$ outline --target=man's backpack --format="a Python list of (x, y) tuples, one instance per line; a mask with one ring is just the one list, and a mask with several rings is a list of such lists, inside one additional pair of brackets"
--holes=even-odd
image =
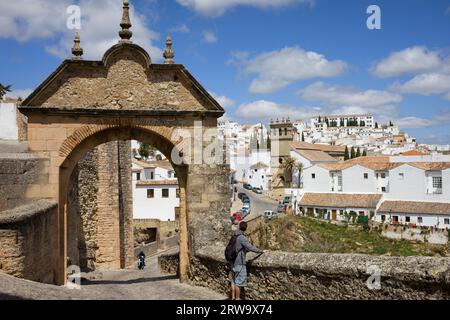
[(228, 262), (234, 263), (235, 259), (236, 260), (238, 253), (236, 250), (236, 242), (237, 238), (241, 235), (233, 235), (230, 239), (228, 244), (225, 249), (225, 257)]

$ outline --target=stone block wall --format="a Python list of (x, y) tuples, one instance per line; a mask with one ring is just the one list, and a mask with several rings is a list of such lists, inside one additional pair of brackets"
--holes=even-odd
[[(248, 286), (246, 290), (247, 299), (288, 300), (296, 299), (301, 300), (340, 300), (361, 299), (365, 300), (398, 299), (450, 299), (450, 258), (420, 257), (395, 257), (348, 254), (324, 254), (269, 252), (255, 260), (248, 268)], [(193, 285), (204, 286), (226, 295), (229, 294), (228, 266), (223, 257), (224, 247), (210, 246), (197, 251), (191, 262), (191, 273), (190, 280)], [(177, 254), (159, 257), (159, 266), (164, 272), (173, 273), (177, 268)], [(381, 271), (380, 289), (370, 289), (367, 285), (367, 281), (372, 274), (369, 266), (378, 266)], [(249, 254), (250, 259), (256, 256)]]
[(28, 186), (33, 185), (48, 181), (49, 172), (45, 169), (49, 161), (46, 159), (37, 157), (33, 155), (25, 153), (8, 153), (4, 154), (0, 154), (0, 212), (6, 210), (12, 209), (25, 203), (25, 198), (27, 194), (33, 192)]
[(132, 216), (131, 163), (130, 151), (132, 142), (126, 141), (107, 143), (99, 146), (86, 154), (84, 158), (80, 161), (72, 174), (69, 190), (68, 229), (68, 253), (73, 263), (91, 270), (117, 270), (123, 268), (134, 267)]
[(189, 165), (187, 184), (187, 192), (188, 226), (190, 238), (190, 246), (191, 254), (195, 254), (196, 251), (206, 246), (224, 244), (229, 241), (228, 236), (230, 228), (229, 223), (229, 214), (231, 207), (231, 202), (229, 196), (229, 166), (225, 165)]
[(27, 205), (21, 206), (11, 210), (0, 212), (0, 271), (16, 277), (24, 278), (29, 280), (47, 283), (53, 283), (57, 264), (58, 253), (57, 226), (58, 213), (57, 208), (57, 204), (46, 200), (42, 200)]

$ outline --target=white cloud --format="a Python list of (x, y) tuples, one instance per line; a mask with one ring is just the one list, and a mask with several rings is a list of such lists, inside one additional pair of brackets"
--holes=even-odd
[(190, 31), (189, 27), (185, 24), (181, 24), (183, 25), (176, 26), (170, 29), (171, 32), (182, 33), (189, 33)]
[(401, 118), (395, 121), (402, 128), (410, 129), (439, 126), (450, 124), (450, 109), (445, 109), (439, 114), (433, 117), (429, 118), (423, 118), (412, 116)]
[(375, 111), (382, 108), (400, 103), (403, 100), (401, 95), (385, 91), (375, 90), (367, 90), (363, 91), (352, 87), (338, 86), (332, 86), (325, 84), (322, 82), (317, 82), (300, 91), (303, 99), (307, 100), (320, 102), (326, 105), (336, 106), (348, 108), (359, 108), (360, 110)]
[[(74, 31), (67, 28), (66, 23), (69, 16), (66, 12), (67, 7), (74, 1), (66, 0), (57, 1), (37, 0), (32, 1), (26, 0), (17, 0), (15, 1), (0, 1), (0, 38), (12, 38), (22, 42), (40, 38), (47, 38), (49, 43), (46, 47), (46, 51), (61, 58), (67, 58), (71, 56), (70, 50), (73, 44)], [(122, 2), (114, 0), (80, 0), (79, 4), (81, 8), (82, 22), (80, 33), (85, 59), (100, 59), (105, 51), (119, 40), (118, 33), (122, 10)], [(149, 29), (146, 25), (145, 17), (137, 13), (132, 5), (131, 12), (133, 42), (142, 46), (148, 51), (154, 61), (162, 61), (162, 50), (152, 43), (159, 37), (157, 33)]]
[(266, 9), (271, 8), (279, 8), (297, 4), (304, 3), (312, 5), (314, 2), (314, 0), (177, 0), (178, 3), (183, 6), (192, 9), (198, 13), (205, 16), (212, 17), (216, 17), (222, 15), (229, 10), (235, 7), (243, 5)]
[(424, 95), (429, 96), (429, 95), (450, 93), (450, 75), (441, 74), (437, 73), (427, 73), (425, 74), (421, 74), (416, 76), (412, 79), (403, 84), (395, 83), (392, 87), (392, 89), (403, 93), (408, 93)]
[(279, 104), (271, 101), (260, 100), (249, 103), (240, 105), (236, 113), (237, 116), (244, 119), (261, 119), (266, 120), (280, 118), (285, 117), (283, 118), (289, 117), (292, 119), (304, 119), (313, 116), (317, 113), (317, 110), (313, 108), (298, 108), (286, 105)]
[(33, 89), (16, 89), (18, 90), (14, 90), (11, 92), (6, 94), (7, 97), (16, 99), (20, 97), (23, 101), (24, 100), (33, 92)]
[(209, 92), (214, 99), (225, 109), (232, 107), (236, 104), (234, 100), (225, 96), (218, 95), (213, 92)]
[(248, 54), (241, 53), (236, 63), (242, 65), (244, 73), (251, 74), (256, 74), (257, 78), (253, 80), (250, 86), (249, 91), (253, 93), (272, 93), (289, 85), (294, 82), (307, 79), (335, 77), (345, 72), (347, 65), (345, 62), (339, 60), (329, 61), (321, 54), (310, 51), (306, 51), (298, 47), (292, 47), (261, 54), (252, 60), (248, 60)]
[(371, 70), (373, 74), (379, 77), (384, 78), (396, 76), (404, 74), (416, 74), (422, 72), (426, 72), (438, 68), (442, 62), (438, 52), (436, 51), (431, 51), (424, 47), (420, 46), (416, 46), (392, 53), (386, 58), (374, 66)]
[(203, 34), (203, 40), (207, 43), (211, 43), (209, 44), (216, 43), (218, 41), (217, 37), (215, 33), (211, 31), (204, 31)]

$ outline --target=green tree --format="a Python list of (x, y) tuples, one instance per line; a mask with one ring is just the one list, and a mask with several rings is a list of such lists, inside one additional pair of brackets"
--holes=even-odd
[(348, 147), (347, 145), (345, 149), (344, 160), (349, 160), (350, 158), (349, 149), (348, 151)]
[(3, 97), (9, 92), (11, 92), (11, 85), (4, 86), (3, 84), (0, 84), (0, 100), (3, 100)]
[(270, 136), (268, 136), (267, 141), (267, 149), (270, 150), (271, 150), (271, 140)]
[(375, 124), (375, 129), (378, 129), (379, 128), (378, 123), (377, 121)]
[(354, 159), (356, 156), (355, 148), (353, 147), (351, 148), (350, 157), (352, 159)]
[(358, 148), (356, 154), (356, 158), (361, 157), (361, 152), (360, 148)]
[(302, 138), (301, 139), (303, 143), (305, 140), (304, 132), (302, 132)]
[(391, 120), (389, 123), (390, 128), (391, 127), (393, 127), (393, 124)]
[(292, 181), (293, 170), (295, 167), (296, 160), (289, 156), (283, 161), (281, 168), (285, 171), (284, 172), (285, 181), (289, 183), (290, 182)]
[(304, 167), (302, 163), (300, 162), (295, 162), (294, 167), (297, 170), (298, 174), (298, 185), (299, 189), (301, 185), (301, 181), (302, 171)]
[(149, 158), (150, 154), (150, 145), (149, 145), (145, 143), (140, 142), (139, 150), (138, 151), (140, 156), (145, 160)]
[(367, 157), (367, 150), (364, 149), (363, 153), (362, 154), (363, 157)]
[(320, 124), (322, 121), (321, 116), (319, 116), (318, 121)]

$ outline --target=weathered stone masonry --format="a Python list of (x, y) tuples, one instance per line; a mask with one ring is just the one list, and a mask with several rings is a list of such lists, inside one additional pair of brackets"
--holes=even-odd
[(68, 226), (68, 254), (73, 264), (79, 265), (82, 269), (95, 270), (115, 270), (133, 266), (133, 253), (132, 234), (129, 230), (132, 219), (131, 168), (130, 150), (131, 146), (130, 142), (118, 141), (101, 145), (88, 153), (78, 164), (71, 176), (71, 183), (69, 187)]
[(44, 200), (42, 200), (34, 203), (18, 207), (14, 209), (2, 212), (0, 216), (0, 272), (4, 272), (14, 276), (40, 282), (49, 283), (53, 283), (57, 266), (57, 257), (54, 253), (57, 249), (57, 221), (58, 215), (57, 204)]
[[(450, 258), (420, 257), (395, 257), (348, 254), (321, 254), (274, 252), (270, 252), (255, 260), (248, 268), (249, 277), (246, 292), (247, 299), (260, 300), (290, 300), (294, 299), (303, 300), (341, 300), (360, 299), (367, 300), (390, 299), (450, 299)], [(229, 294), (228, 266), (223, 257), (224, 247), (210, 246), (198, 251), (195, 258), (191, 263), (191, 275), (190, 280), (193, 285), (204, 286), (212, 289), (225, 295)], [(367, 281), (371, 275), (368, 271), (368, 267), (374, 265), (381, 268), (381, 288), (377, 290), (368, 289)], [(173, 273), (177, 268), (178, 258), (175, 254), (160, 257), (159, 262), (161, 269), (168, 273)], [(254, 258), (254, 254), (248, 254), (249, 258)]]

